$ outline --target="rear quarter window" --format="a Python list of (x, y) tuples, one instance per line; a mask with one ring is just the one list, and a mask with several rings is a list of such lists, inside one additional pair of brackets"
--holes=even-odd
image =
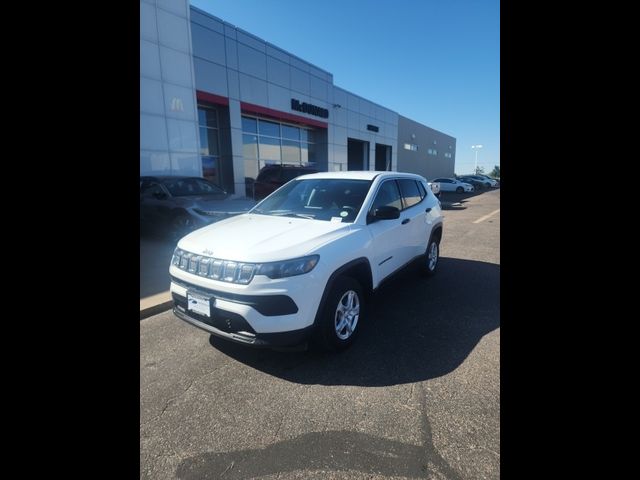
[(426, 195), (427, 197), (427, 192), (422, 182), (418, 181), (417, 183), (422, 197), (423, 199)]

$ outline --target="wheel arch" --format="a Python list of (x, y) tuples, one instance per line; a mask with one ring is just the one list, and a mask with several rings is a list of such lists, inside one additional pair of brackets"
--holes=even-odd
[(434, 226), (434, 228), (433, 228), (430, 236), (429, 243), (431, 242), (431, 238), (436, 240), (439, 245), (442, 239), (443, 231), (443, 227), (442, 223), (437, 224), (439, 225)]
[(357, 280), (365, 291), (365, 295), (369, 295), (372, 291), (373, 281), (370, 263), (366, 257), (360, 257), (349, 262), (336, 269), (329, 277), (326, 284), (315, 316), (313, 325), (316, 326), (325, 306), (327, 298), (337, 278), (344, 276), (348, 276)]

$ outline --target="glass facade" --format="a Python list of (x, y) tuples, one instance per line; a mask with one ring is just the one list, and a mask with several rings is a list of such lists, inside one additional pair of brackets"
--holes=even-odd
[(316, 151), (314, 130), (303, 127), (281, 123), (276, 121), (242, 115), (243, 143), (243, 153), (245, 165), (245, 176), (255, 179), (258, 171), (266, 165), (273, 164), (296, 165), (314, 165), (316, 161), (315, 153)]
[(220, 149), (218, 119), (218, 112), (213, 108), (198, 104), (198, 118), (200, 142), (200, 153), (202, 161), (202, 176), (213, 183), (222, 186), (222, 181), (219, 162)]

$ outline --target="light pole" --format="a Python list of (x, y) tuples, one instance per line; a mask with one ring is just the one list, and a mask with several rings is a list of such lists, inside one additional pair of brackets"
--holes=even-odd
[(472, 145), (471, 148), (475, 150), (475, 164), (474, 175), (478, 174), (477, 169), (478, 150), (482, 148), (484, 146), (480, 145)]

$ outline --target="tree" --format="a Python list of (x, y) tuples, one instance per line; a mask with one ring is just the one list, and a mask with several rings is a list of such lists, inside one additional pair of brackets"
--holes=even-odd
[(484, 174), (484, 167), (480, 166), (477, 166), (475, 171), (475, 175), (482, 174)]
[(495, 165), (493, 170), (490, 174), (491, 177), (496, 178), (500, 178), (500, 167), (499, 165)]

